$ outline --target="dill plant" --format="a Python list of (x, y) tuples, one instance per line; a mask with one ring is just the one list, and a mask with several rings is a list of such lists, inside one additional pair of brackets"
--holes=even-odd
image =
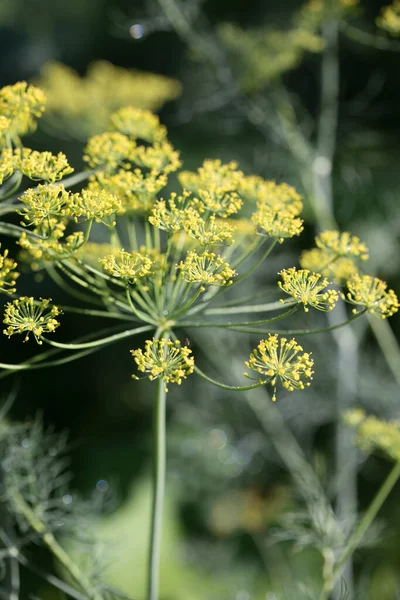
[[(86, 307), (54, 306), (50, 300), (18, 295), (16, 263), (3, 249), (0, 262), (1, 291), (9, 296), (4, 313), (5, 335), (31, 336), (47, 350), (20, 364), (0, 363), (3, 374), (63, 364), (122, 340), (145, 333), (148, 338), (143, 349), (132, 347), (134, 379), (145, 377), (154, 383), (154, 444), (153, 497), (147, 599), (157, 600), (166, 459), (166, 401), (169, 387), (195, 375), (230, 392), (247, 392), (268, 385), (274, 402), (282, 385), (288, 392), (303, 390), (312, 383), (314, 361), (293, 336), (293, 330), (275, 330), (275, 324), (294, 315), (299, 308), (331, 312), (339, 301), (349, 302), (357, 308), (342, 322), (326, 329), (295, 329), (296, 336), (343, 327), (366, 313), (384, 319), (398, 310), (399, 304), (395, 293), (383, 282), (361, 272), (361, 264), (369, 257), (366, 245), (350, 233), (326, 230), (316, 238), (316, 247), (301, 259), (301, 266), (280, 271), (275, 299), (260, 291), (266, 301), (259, 305), (239, 293), (233, 297), (231, 290), (248, 279), (285, 242), (303, 232), (302, 198), (292, 186), (245, 175), (235, 162), (224, 164), (219, 160), (205, 160), (196, 172), (183, 171), (179, 152), (168, 142), (166, 129), (153, 114), (140, 108), (124, 107), (110, 116), (106, 130), (88, 139), (83, 155), (88, 170), (74, 175), (65, 155), (24, 149), (20, 137), (33, 130), (46, 105), (42, 90), (22, 82), (0, 90), (1, 138), (0, 172), (2, 177), (0, 214), (18, 213), (22, 226), (1, 222), (0, 232), (16, 237), (21, 248), (20, 259), (36, 272), (41, 270)], [(248, 385), (233, 385), (215, 380), (198, 368), (192, 349), (181, 343), (182, 333), (196, 328), (226, 330), (257, 335), (259, 341), (246, 362)], [(88, 340), (57, 341), (53, 336), (62, 321), (62, 313), (68, 311), (120, 321), (125, 329)], [(17, 509), (65, 567), (68, 557), (35, 518), (35, 498), (22, 505), (16, 496)], [(100, 592), (91, 588), (84, 573), (71, 573), (83, 592), (95, 600), (102, 597)], [(42, 182), (21, 193), (17, 192), (23, 177)], [(105, 243), (93, 242), (93, 228), (102, 228), (109, 240)], [(169, 194), (166, 189), (176, 172), (180, 190)], [(348, 274), (347, 293), (339, 294), (344, 271)], [(84, 188), (75, 193), (69, 188), (86, 181)]]

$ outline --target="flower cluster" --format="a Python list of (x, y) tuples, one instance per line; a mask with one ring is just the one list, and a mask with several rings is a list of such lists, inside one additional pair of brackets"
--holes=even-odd
[(393, 35), (400, 35), (400, 0), (393, 0), (392, 4), (382, 8), (380, 16), (376, 20), (377, 26), (384, 30)]
[(23, 296), (6, 305), (3, 323), (8, 326), (3, 332), (9, 337), (15, 334), (19, 334), (26, 333), (25, 341), (29, 340), (29, 334), (33, 334), (38, 344), (42, 344), (41, 336), (45, 333), (53, 333), (60, 323), (54, 318), (62, 312), (54, 305), (49, 307), (51, 299), (42, 299), (36, 302), (33, 297), (27, 297)]
[(73, 172), (73, 168), (69, 164), (66, 156), (61, 152), (54, 156), (51, 152), (39, 152), (26, 148), (18, 149), (14, 150), (14, 168), (20, 171), (32, 180), (45, 181), (52, 183), (61, 179), (65, 176)]
[(283, 282), (278, 281), (278, 286), (285, 292), (291, 296), (298, 302), (304, 304), (304, 310), (308, 312), (308, 305), (325, 312), (331, 311), (335, 306), (339, 298), (338, 292), (332, 289), (326, 290), (330, 282), (325, 278), (321, 279), (322, 275), (318, 273), (313, 273), (308, 270), (298, 270), (294, 267), (283, 270), (279, 273), (281, 275)]
[(138, 252), (128, 252), (121, 250), (113, 254), (111, 254), (99, 259), (100, 262), (105, 272), (114, 277), (121, 280), (126, 283), (130, 284), (135, 283), (139, 280), (150, 275), (153, 267), (153, 260), (145, 254)]
[(236, 273), (221, 257), (206, 251), (200, 254), (193, 250), (188, 252), (185, 260), (180, 262), (177, 266), (181, 273), (181, 277), (189, 283), (197, 283), (201, 284), (203, 290), (205, 285), (212, 286), (221, 286), (230, 285)]
[(22, 136), (34, 130), (36, 126), (36, 119), (42, 115), (45, 105), (46, 97), (42, 90), (25, 82), (18, 82), (16, 84), (4, 87), (0, 91), (0, 114), (9, 120), (6, 127), (3, 120), (2, 138), (7, 137), (11, 141), (17, 140)]
[(222, 164), (220, 160), (206, 160), (196, 173), (187, 171), (181, 172), (178, 177), (182, 186), (199, 198), (198, 207), (198, 211), (203, 212), (210, 211), (217, 216), (223, 217), (227, 217), (238, 212), (243, 204), (238, 192), (243, 173), (237, 170), (237, 165), (234, 161), (227, 164)]
[[(139, 371), (144, 373), (148, 373), (148, 377), (151, 381), (161, 378), (165, 384), (165, 391), (168, 391), (167, 386), (168, 383), (175, 383), (180, 385), (185, 378), (194, 372), (194, 358), (190, 356), (192, 352), (190, 348), (181, 345), (179, 341), (174, 342), (164, 338), (145, 341), (145, 351), (139, 349), (131, 351)], [(135, 374), (132, 378), (139, 379)]]
[[(289, 340), (276, 334), (270, 334), (267, 340), (261, 340), (257, 348), (253, 350), (248, 361), (245, 363), (248, 368), (257, 373), (261, 377), (257, 377), (258, 381), (264, 381), (270, 383), (273, 387), (273, 393), (272, 400), (276, 402), (276, 395), (277, 384), (278, 379), (288, 391), (301, 390), (310, 385), (308, 379), (312, 379), (313, 371), (312, 372), (313, 362), (309, 353), (303, 353), (303, 348), (297, 343), (295, 339)], [(249, 374), (245, 373), (246, 377), (250, 378)]]
[(111, 115), (109, 123), (109, 129), (123, 134), (134, 140), (139, 139), (143, 140), (151, 144), (163, 142), (167, 136), (167, 131), (165, 126), (161, 125), (159, 118), (147, 110), (145, 110), (131, 106), (127, 106), (122, 108)]
[(381, 280), (367, 275), (363, 276), (356, 274), (347, 283), (348, 294), (343, 294), (344, 299), (360, 309), (354, 308), (352, 312), (356, 313), (361, 309), (367, 309), (369, 313), (379, 318), (384, 319), (391, 316), (399, 310), (400, 305), (395, 293), (392, 289), (387, 290), (387, 284)]
[(160, 75), (121, 68), (104, 61), (97, 61), (90, 65), (85, 77), (81, 77), (72, 69), (60, 63), (49, 63), (42, 69), (39, 80), (40, 86), (44, 89), (48, 99), (48, 111), (51, 118), (50, 125), (55, 126), (80, 139), (96, 134), (106, 129), (111, 114), (122, 107), (132, 106), (138, 109), (157, 111), (166, 101), (175, 99), (180, 93), (181, 87), (178, 81)]
[(384, 452), (394, 460), (399, 462), (400, 458), (400, 423), (398, 420), (388, 421), (382, 420), (372, 415), (368, 415), (361, 409), (353, 409), (345, 413), (344, 420), (348, 425), (356, 430), (356, 442), (365, 452), (371, 452), (376, 449)]
[(358, 237), (354, 236), (347, 232), (340, 233), (334, 230), (327, 230), (318, 235), (315, 239), (316, 248), (303, 252), (300, 259), (300, 264), (302, 268), (307, 269), (311, 271), (318, 272), (336, 283), (340, 284), (346, 281), (353, 276), (358, 273), (357, 261), (366, 261), (368, 258), (368, 248)]
[(0, 253), (0, 292), (7, 293), (11, 294), (16, 292), (15, 284), (16, 280), (19, 276), (19, 273), (15, 270), (17, 267), (17, 263), (12, 259), (8, 257), (8, 250), (6, 250), (2, 253)]

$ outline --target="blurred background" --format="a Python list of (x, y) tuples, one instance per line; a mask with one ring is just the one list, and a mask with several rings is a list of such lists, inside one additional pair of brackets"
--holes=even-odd
[[(0, 86), (26, 79), (48, 87), (61, 85), (69, 114), (58, 97), (26, 147), (65, 153), (77, 172), (82, 168), (82, 150), (87, 137), (101, 130), (102, 111), (114, 102), (140, 102), (147, 84), (143, 79), (123, 93), (123, 82), (110, 66), (92, 67), (95, 61), (166, 76), (164, 97), (146, 107), (158, 112), (187, 169), (196, 169), (206, 157), (237, 161), (244, 172), (292, 184), (304, 195), (306, 228), (299, 241), (288, 241), (258, 274), (260, 283), (274, 284), (278, 270), (297, 264), (301, 251), (311, 247), (318, 229), (335, 226), (359, 236), (370, 248), (369, 272), (385, 279), (398, 294), (400, 290), (399, 134), (400, 130), (399, 76), (400, 40), (374, 23), (386, 1), (343, 2), (335, 17), (339, 31), (326, 29), (323, 35), (338, 37), (340, 76), (332, 173), (301, 148), (301, 139), (318, 150), (323, 61), (318, 45), (319, 25), (308, 22), (298, 1), (189, 0), (182, 3), (132, 0), (2, 0), (0, 7)], [(312, 388), (294, 397), (281, 391), (278, 404), (264, 407), (271, 420), (266, 426), (246, 402), (193, 378), (169, 395), (167, 498), (161, 600), (294, 600), (314, 597), (321, 578), (321, 541), (309, 521), (301, 494), (281, 450), (287, 439), (292, 451), (299, 447), (337, 509), (344, 532), (367, 505), (390, 467), (384, 457), (364, 457), (351, 447), (351, 438), (337, 426), (342, 409), (360, 405), (384, 418), (400, 418), (398, 383), (366, 321), (350, 333), (318, 336), (301, 342), (314, 352), (316, 373)], [(105, 579), (134, 598), (143, 598), (148, 515), (152, 409), (150, 385), (132, 381), (131, 342), (122, 342), (70, 365), (11, 377), (1, 382), (1, 395), (18, 394), (8, 416), (23, 422), (38, 415), (57, 432), (69, 431), (71, 489), (87, 496), (112, 495), (108, 513), (93, 522), (93, 532), (108, 543)], [(400, 492), (397, 488), (385, 505), (380, 521), (366, 541), (338, 597), (391, 600), (400, 597)], [(188, 331), (192, 346), (206, 367), (222, 354), (226, 379), (248, 357), (249, 340), (229, 336), (208, 340)], [(57, 302), (71, 303), (52, 282), (28, 275), (21, 279), (21, 293), (51, 297)], [(62, 325), (65, 341), (105, 326), (99, 321), (64, 314)], [(54, 592), (27, 571), (22, 578), (22, 598), (54, 599)], [(14, 363), (32, 354), (32, 346), (4, 338), (0, 340), (1, 358)], [(89, 78), (99, 79), (86, 106), (86, 114), (79, 114), (79, 77)], [(307, 177), (320, 174), (323, 201), (311, 196)], [(300, 24), (310, 37), (297, 43), (287, 32)], [(63, 63), (77, 73), (53, 71), (47, 63)], [(51, 570), (50, 558), (43, 552), (40, 562)], [(399, 318), (390, 319), (395, 334), (399, 334)], [(336, 78), (328, 63), (328, 85)], [(299, 316), (295, 327), (306, 326), (306, 318)], [(326, 318), (317, 315), (316, 321), (326, 327)], [(387, 359), (395, 356), (386, 343)]]

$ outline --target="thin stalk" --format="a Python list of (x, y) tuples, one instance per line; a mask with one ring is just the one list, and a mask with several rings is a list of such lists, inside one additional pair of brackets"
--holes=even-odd
[(76, 582), (91, 600), (103, 600), (102, 596), (94, 587), (90, 581), (75, 562), (71, 558), (59, 544), (52, 533), (47, 531), (44, 523), (40, 521), (32, 509), (26, 502), (22, 495), (16, 489), (11, 494), (11, 498), (20, 514), (26, 519), (33, 530), (38, 533), (52, 553), (70, 574)]
[(153, 430), (153, 493), (151, 517), (151, 531), (149, 553), (147, 600), (158, 600), (159, 596), (159, 579), (161, 548), (163, 513), (163, 509), (165, 489), (166, 469), (166, 397), (165, 382), (160, 378), (156, 383)]
[(224, 384), (217, 381), (208, 376), (197, 367), (195, 365), (194, 371), (200, 376), (208, 382), (222, 389), (238, 392), (248, 391), (256, 389), (265, 385), (268, 383), (267, 381), (261, 382), (256, 383), (258, 384), (252, 384), (248, 386), (232, 386)]
[(292, 306), (298, 302), (290, 300), (286, 300), (282, 302), (279, 299), (279, 301), (257, 305), (234, 306), (232, 307), (221, 307), (211, 308), (204, 310), (204, 314), (209, 315), (243, 314), (257, 312), (267, 312), (279, 310), (283, 308), (288, 306)]
[[(230, 329), (230, 328), (246, 326), (251, 325), (262, 325), (277, 322), (290, 316), (298, 310), (297, 304), (296, 306), (282, 314), (276, 317), (266, 320), (254, 321), (238, 323), (223, 323), (201, 322), (198, 323), (184, 322), (176, 324), (180, 327), (208, 328), (225, 328)], [(238, 331), (242, 331), (239, 328)]]
[(231, 286), (230, 287), (236, 285), (242, 281), (250, 276), (266, 259), (268, 257), (275, 247), (277, 243), (277, 239), (274, 239), (267, 249), (260, 258), (250, 269), (234, 280)]
[(124, 331), (120, 333), (116, 334), (97, 340), (89, 342), (83, 343), (65, 343), (57, 342), (41, 336), (41, 339), (51, 346), (62, 349), (69, 350), (78, 350), (97, 347), (98, 346), (102, 346), (106, 344), (113, 343), (121, 339), (125, 339), (153, 329), (152, 324)]
[(331, 588), (328, 592), (332, 590), (335, 583), (340, 576), (344, 569), (346, 564), (357, 548), (385, 501), (397, 482), (400, 476), (400, 461), (397, 461), (393, 467), (372, 501), (360, 522), (350, 537), (342, 554), (339, 558), (333, 571), (331, 584)]

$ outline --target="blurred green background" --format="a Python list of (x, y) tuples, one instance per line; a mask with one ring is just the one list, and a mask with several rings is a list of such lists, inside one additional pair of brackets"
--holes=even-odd
[[(170, 394), (168, 415), (169, 443), (168, 497), (162, 584), (162, 600), (290, 600), (306, 598), (319, 576), (320, 558), (313, 549), (301, 549), (306, 533), (299, 525), (298, 540), (281, 540), (279, 518), (291, 511), (301, 511), (301, 503), (288, 475), (248, 407), (227, 393), (214, 390), (194, 379)], [(101, 59), (122, 67), (154, 72), (178, 79), (183, 85), (182, 97), (165, 105), (159, 114), (187, 169), (196, 169), (205, 158), (235, 159), (244, 171), (291, 184), (304, 191), (292, 158), (272, 137), (268, 139), (229, 101), (214, 110), (211, 75), (164, 21), (157, 3), (120, 0), (2, 0), (0, 4), (0, 85), (35, 79), (46, 62), (56, 60), (71, 66), (83, 76), (90, 62)], [(114, 540), (110, 555), (110, 579), (135, 598), (142, 598), (146, 545), (150, 468), (152, 407), (149, 384), (132, 382), (131, 343), (123, 342), (59, 369), (29, 373), (1, 381), (2, 396), (17, 388), (18, 395), (9, 416), (22, 421), (41, 413), (45, 423), (70, 433), (72, 487), (85, 494), (108, 488), (115, 497), (115, 509), (98, 526), (100, 535)], [(341, 69), (337, 153), (334, 163), (334, 213), (341, 229), (351, 231), (367, 242), (371, 252), (370, 269), (400, 293), (399, 242), (400, 233), (399, 182), (400, 87), (398, 50), (378, 50), (340, 35), (340, 63)], [(334, 458), (334, 396), (338, 373), (334, 345), (324, 336), (310, 341), (318, 366), (312, 390), (295, 398), (283, 396), (278, 406), (332, 496), (334, 485), (330, 479)], [(391, 600), (398, 597), (400, 512), (398, 489), (385, 506), (386, 528), (355, 561), (360, 598)], [(399, 418), (398, 387), (381, 356), (372, 335), (366, 334), (361, 349), (354, 402), (385, 417)], [(245, 28), (267, 24), (282, 29), (300, 2), (208, 0), (202, 6), (210, 29), (227, 20)], [(319, 111), (319, 57), (309, 53), (299, 66), (284, 75), (285, 86), (302, 102), (305, 127)], [(65, 152), (77, 171), (82, 164), (82, 143), (40, 128), (25, 144), (34, 148)], [(299, 251), (312, 245), (316, 226), (308, 206), (305, 232), (297, 242), (289, 241), (260, 277), (272, 279), (279, 269), (297, 263)], [(360, 460), (359, 505), (362, 512), (389, 468), (383, 458), (370, 457), (365, 463)], [(62, 325), (66, 340), (105, 326), (99, 321), (64, 314)], [(37, 282), (34, 276), (25, 276), (19, 292), (67, 301), (51, 281)], [(366, 31), (374, 31), (374, 20), (385, 2), (363, 0), (355, 22)], [(17, 363), (33, 351), (18, 340), (1, 338), (1, 357)], [(33, 593), (43, 599), (55, 597), (35, 577), (24, 576), (22, 599)], [(242, 348), (230, 338), (225, 341), (225, 352), (247, 358), (247, 339)], [(210, 341), (208, 353), (219, 352), (219, 343)], [(399, 318), (390, 320), (395, 332), (399, 333)], [(201, 354), (201, 339), (192, 345)], [(197, 3), (188, 2), (186, 6), (196, 11)], [(274, 588), (277, 578), (282, 589)]]

